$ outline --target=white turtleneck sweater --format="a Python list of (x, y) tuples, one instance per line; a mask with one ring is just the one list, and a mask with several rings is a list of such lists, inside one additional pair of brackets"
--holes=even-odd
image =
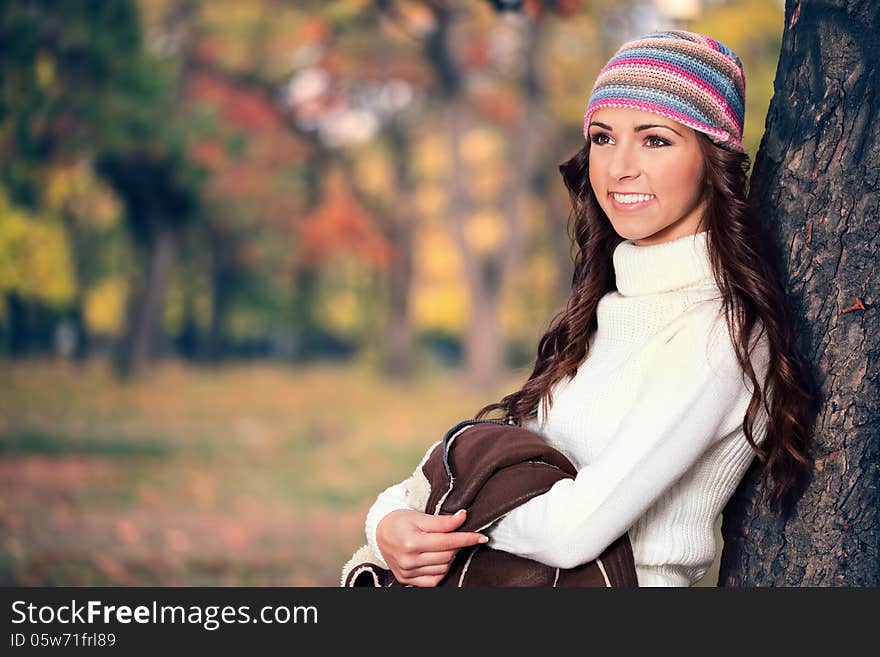
[[(550, 490), (522, 505), (482, 532), (490, 536), (489, 546), (565, 569), (595, 559), (614, 540), (628, 530), (640, 586), (691, 586), (703, 576), (715, 558), (714, 524), (754, 457), (741, 426), (753, 390), (737, 361), (708, 257), (706, 231), (655, 245), (638, 246), (631, 239), (621, 242), (612, 255), (618, 289), (603, 296), (597, 308), (598, 329), (591, 339), (589, 353), (573, 378), (560, 380), (553, 388), (553, 403), (545, 418), (539, 403), (538, 418), (525, 424), (571, 460), (578, 470), (577, 478), (558, 481)], [(381, 557), (374, 532), (380, 519), (393, 510), (407, 508), (408, 479), (383, 491), (366, 515), (367, 544)], [(750, 358), (759, 382), (765, 381), (769, 357), (765, 335), (760, 337)], [(765, 436), (767, 414), (761, 409), (752, 434), (759, 445)]]

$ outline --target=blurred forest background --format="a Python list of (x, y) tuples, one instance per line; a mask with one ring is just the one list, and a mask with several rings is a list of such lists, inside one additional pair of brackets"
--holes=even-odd
[(622, 41), (656, 29), (679, 28), (704, 32), (730, 45), (743, 60), (749, 87), (744, 143), (753, 160), (762, 135), (782, 36), (783, 0), (539, 0), (525, 1), (325, 0), (4, 0), (0, 7), (0, 585), (337, 585), (341, 565), (363, 543), (364, 513), (380, 489), (407, 476), (427, 447), (452, 425), (522, 384), (530, 372), (538, 340), (567, 295), (571, 274), (567, 196), (556, 168), (583, 145), (582, 116), (595, 75)]

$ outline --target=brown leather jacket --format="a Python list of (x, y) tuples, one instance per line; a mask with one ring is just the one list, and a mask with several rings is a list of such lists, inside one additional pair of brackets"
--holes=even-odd
[[(424, 493), (415, 508), (431, 514), (451, 514), (464, 507), (469, 512), (459, 531), (480, 531), (490, 526), (519, 505), (547, 491), (558, 479), (575, 477), (576, 469), (562, 453), (548, 445), (542, 437), (524, 428), (494, 420), (466, 420), (453, 427), (425, 459), (421, 470), (424, 477)], [(570, 569), (561, 569), (482, 545), (460, 549), (439, 586), (468, 587), (516, 586), (546, 587), (638, 587), (629, 534), (623, 533), (594, 560)], [(402, 586), (388, 569), (382, 568), (368, 546), (364, 546), (344, 565), (340, 584), (345, 587)]]

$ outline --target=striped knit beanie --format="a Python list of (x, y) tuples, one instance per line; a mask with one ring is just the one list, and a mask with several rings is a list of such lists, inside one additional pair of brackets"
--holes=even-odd
[(584, 122), (584, 135), (589, 140), (588, 130), (592, 113), (604, 107), (623, 107), (656, 113), (706, 134), (712, 141), (729, 150), (743, 153), (742, 138), (745, 114), (745, 77), (740, 59), (731, 49), (718, 41), (697, 33), (679, 30), (669, 30), (650, 33), (623, 44), (598, 74), (589, 100)]

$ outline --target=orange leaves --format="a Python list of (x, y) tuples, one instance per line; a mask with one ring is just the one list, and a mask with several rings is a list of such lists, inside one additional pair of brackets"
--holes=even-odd
[(574, 15), (582, 9), (582, 0), (556, 0), (555, 5), (555, 12), (562, 17)]
[(328, 38), (330, 31), (330, 27), (325, 18), (317, 16), (305, 20), (299, 27), (297, 31), (297, 40), (299, 43), (308, 44), (320, 43)]
[[(211, 173), (210, 179), (204, 188), (207, 198), (221, 203), (230, 199), (247, 202), (251, 216), (278, 223), (278, 217), (265, 215), (267, 206), (291, 205), (286, 201), (292, 194), (289, 186), (279, 182), (279, 177), (299, 166), (310, 150), (308, 143), (290, 130), (272, 100), (258, 89), (241, 86), (208, 69), (192, 73), (188, 88), (190, 101), (212, 106), (221, 119), (218, 134), (194, 142), (189, 151), (191, 157)], [(234, 151), (226, 147), (226, 142), (238, 144)]]
[(299, 235), (305, 264), (315, 265), (338, 253), (355, 253), (377, 268), (383, 269), (387, 267), (391, 257), (391, 246), (375, 225), (373, 218), (354, 199), (343, 193), (326, 198), (318, 208), (304, 219), (299, 228)]
[(521, 105), (519, 99), (512, 92), (502, 89), (498, 89), (488, 93), (483, 94), (476, 99), (476, 103), (481, 113), (499, 125), (509, 126), (517, 119), (521, 110)]
[(228, 160), (226, 153), (222, 146), (215, 141), (206, 140), (202, 140), (191, 145), (189, 152), (191, 158), (199, 164), (208, 169), (213, 171), (221, 168), (227, 164)]
[(269, 99), (260, 94), (244, 90), (228, 84), (218, 77), (204, 72), (194, 72), (189, 80), (188, 93), (193, 100), (206, 103), (216, 107), (225, 121), (234, 126), (245, 129), (260, 129), (279, 130), (283, 126), (278, 110)]
[(225, 106), (225, 117), (233, 124), (247, 128), (280, 129), (280, 123), (278, 115), (274, 107), (267, 101), (254, 94), (236, 93)]
[(487, 42), (481, 39), (468, 42), (464, 48), (464, 58), (467, 64), (472, 67), (484, 67), (489, 65), (490, 61), (490, 56)]
[(216, 40), (201, 37), (195, 45), (193, 50), (193, 54), (197, 59), (212, 60), (219, 60), (222, 50), (222, 43)]

